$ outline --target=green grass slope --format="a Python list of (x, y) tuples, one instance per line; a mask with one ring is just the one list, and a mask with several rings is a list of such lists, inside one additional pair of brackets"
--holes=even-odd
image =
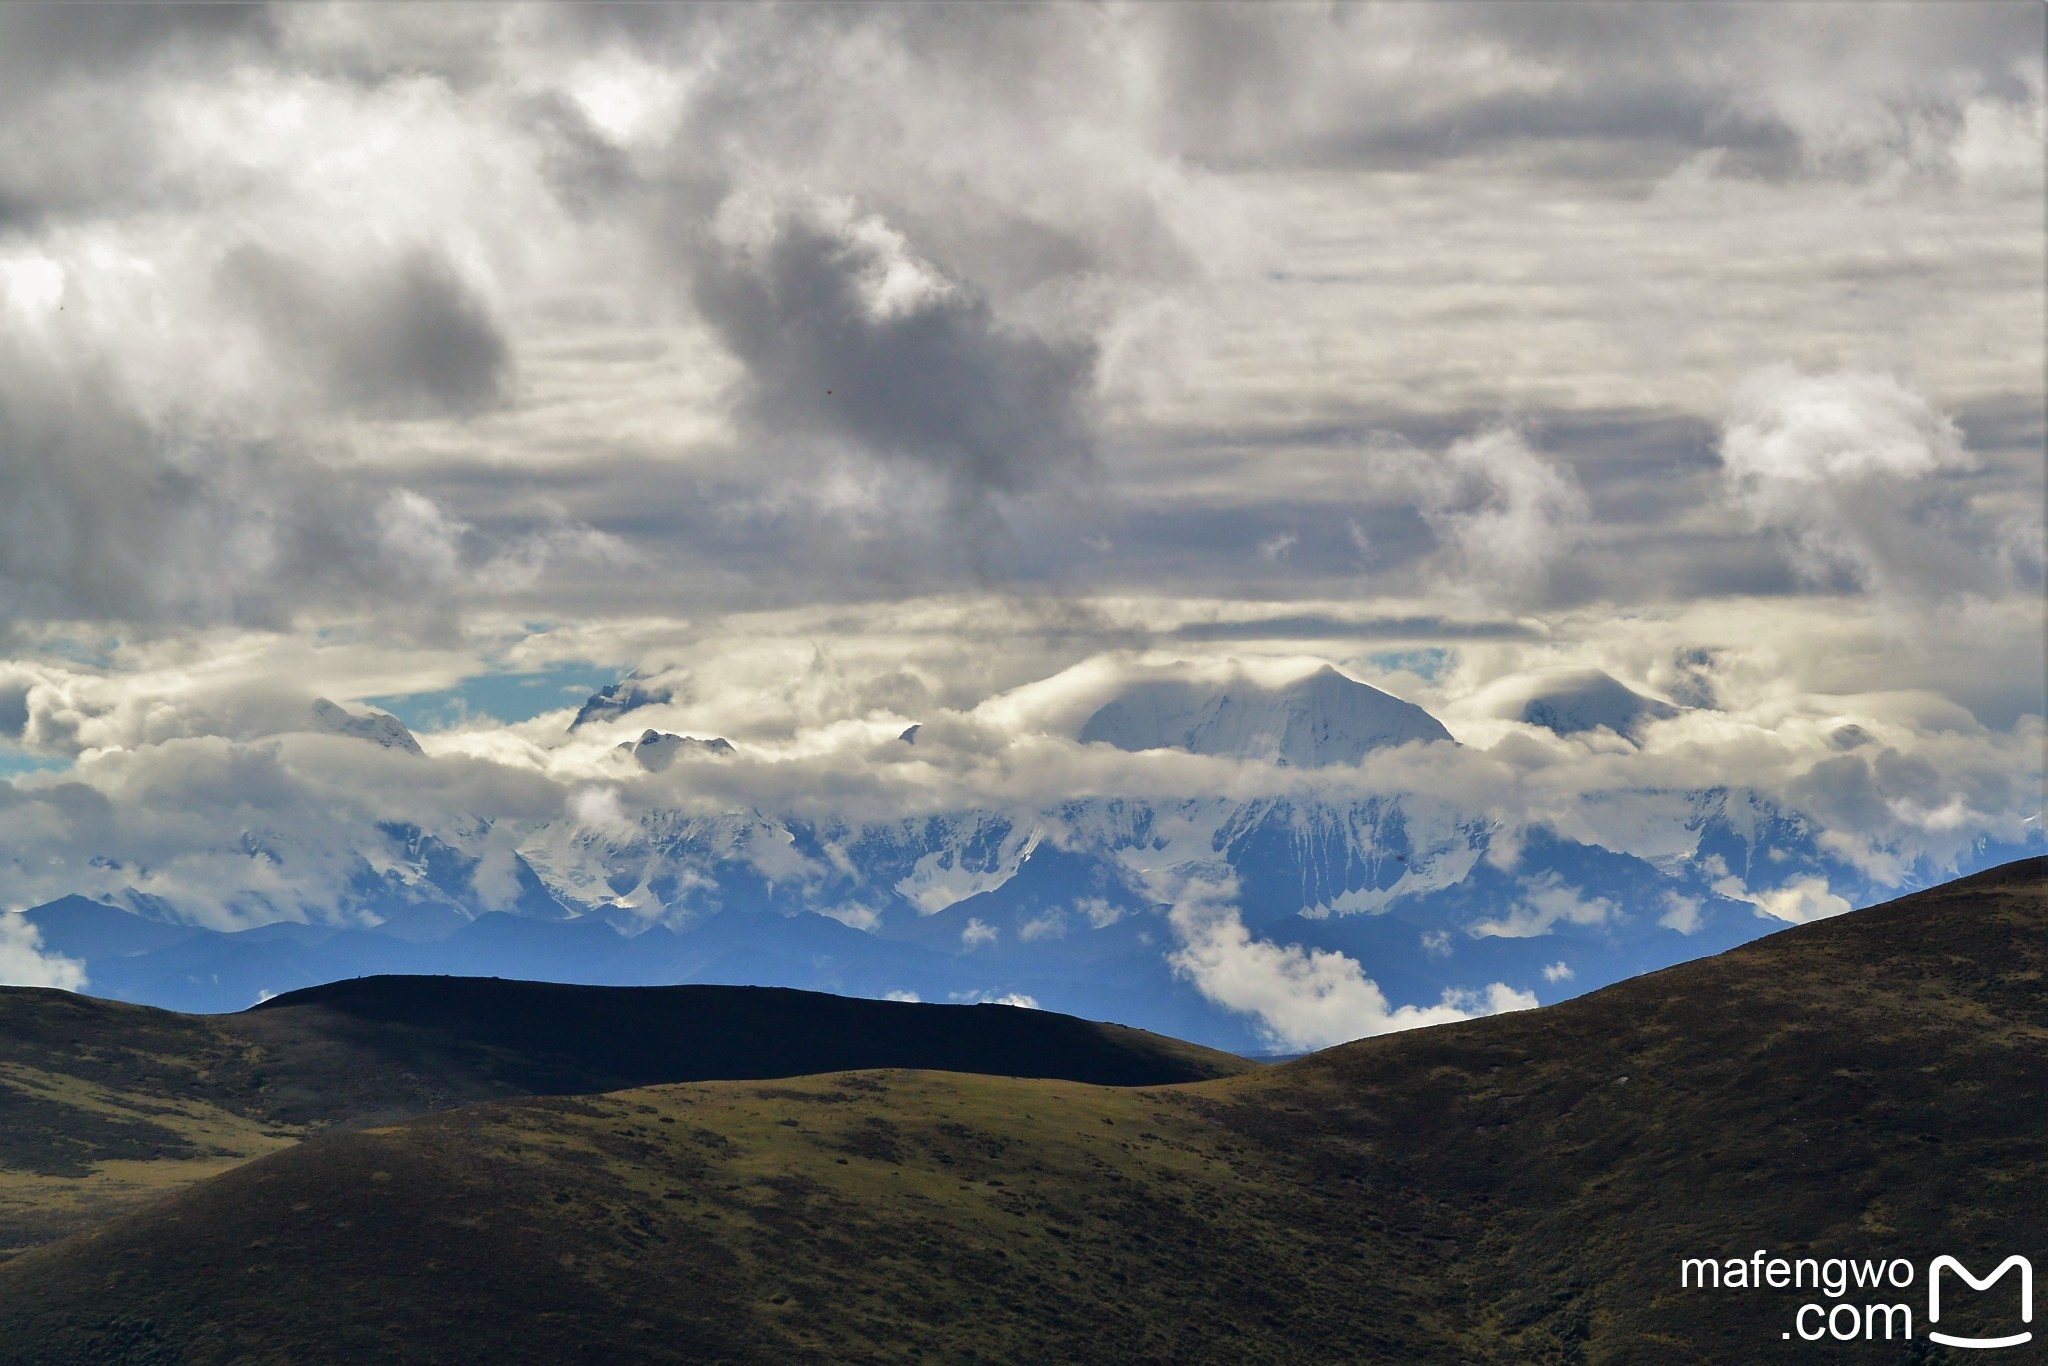
[[(1931, 1360), (1924, 1343), (1810, 1344), (1783, 1337), (1805, 1293), (1680, 1290), (1682, 1256), (1961, 1257), (1981, 1272), (2009, 1252), (2048, 1256), (2048, 994), (2048, 861), (2032, 860), (1538, 1011), (1362, 1042), (1279, 1067), (1200, 1084), (1138, 1089), (902, 1071), (647, 1088), (596, 1097), (492, 1103), (305, 1143), (0, 1268), (0, 1358), (12, 1361), (1020, 1361), (1626, 1363)], [(1970, 1308), (1956, 1307), (1942, 1327), (1970, 1332)]]
[(1255, 1063), (1134, 1029), (1002, 1006), (950, 1006), (859, 1000), (788, 990), (708, 986), (605, 988), (461, 978), (375, 977), (308, 989), (233, 1016), (189, 1016), (47, 990), (0, 988), (0, 1256), (89, 1226), (136, 1202), (327, 1130), (391, 1122), (470, 1102), (516, 1096), (573, 1094), (684, 1080), (776, 1077), (847, 1068), (893, 1066), (1070, 1078), (1113, 1086), (1233, 1075)]

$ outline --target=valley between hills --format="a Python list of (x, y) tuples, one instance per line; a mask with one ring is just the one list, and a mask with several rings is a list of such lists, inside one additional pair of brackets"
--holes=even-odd
[[(1543, 1008), (1360, 1041), (1269, 1067), (1137, 1032), (1002, 1006), (934, 1007), (737, 988), (568, 988), (457, 979), (383, 978), (313, 989), (236, 1016), (181, 1016), (43, 991), (0, 992), (0, 1243), (0, 1359), (23, 1362), (756, 1361), (1657, 1363), (1942, 1360), (1941, 1348), (1915, 1341), (1802, 1341), (1788, 1332), (1808, 1291), (1681, 1289), (1683, 1258), (1957, 1256), (1972, 1265), (2047, 1253), (2048, 859), (2030, 859)], [(1956, 1332), (2011, 1311), (1988, 1294), (1943, 1316)], [(1925, 1308), (1924, 1288), (1890, 1295)]]

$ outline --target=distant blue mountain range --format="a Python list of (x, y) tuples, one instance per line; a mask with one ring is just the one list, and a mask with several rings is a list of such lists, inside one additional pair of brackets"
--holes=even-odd
[[(1861, 876), (1830, 856), (1807, 819), (1745, 791), (1715, 788), (1665, 796), (1682, 815), (1682, 852), (1653, 861), (1535, 829), (1509, 851), (1490, 822), (1436, 800), (1398, 794), (1338, 801), (1303, 795), (1154, 804), (1116, 797), (1076, 801), (1024, 817), (985, 810), (854, 827), (746, 810), (708, 818), (652, 811), (626, 833), (566, 827), (528, 831), (489, 903), (479, 896), (480, 833), (389, 824), (339, 897), (342, 924), (279, 922), (229, 933), (194, 926), (176, 906), (131, 893), (114, 905), (72, 896), (26, 911), (45, 951), (83, 962), (92, 994), (188, 1011), (237, 1011), (272, 993), (373, 973), (447, 973), (622, 985), (691, 982), (773, 985), (934, 1001), (1009, 1000), (1141, 1026), (1242, 1053), (1288, 1048), (1289, 1033), (1186, 961), (1190, 922), (1173, 908), (1195, 895), (1226, 906), (1247, 940), (1298, 951), (1296, 968), (1322, 953), (1347, 955), (1395, 1006), (1478, 1001), (1492, 984), (1547, 1002), (1739, 944), (1785, 925), (1758, 909), (1759, 894), (1810, 879), (1857, 890)], [(1084, 736), (1123, 747), (1249, 755), (1297, 769), (1352, 762), (1378, 744), (1451, 743), (1421, 710), (1328, 671), (1277, 690), (1238, 685), (1226, 697), (1163, 689), (1104, 708)], [(648, 732), (626, 746), (651, 765), (690, 749), (714, 763), (731, 747)], [(2040, 851), (1982, 842), (1964, 867), (1915, 870), (1925, 883)], [(334, 731), (402, 749), (411, 736), (356, 721), (334, 721)], [(624, 685), (592, 700), (579, 724), (637, 700)], [(1634, 723), (1645, 711), (1601, 703)]]

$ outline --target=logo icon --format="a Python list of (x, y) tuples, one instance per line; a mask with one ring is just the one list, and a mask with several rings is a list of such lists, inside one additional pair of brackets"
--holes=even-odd
[[(2021, 1321), (2032, 1323), (2032, 1269), (2027, 1257), (2015, 1254), (2000, 1263), (1990, 1275), (1980, 1279), (1952, 1256), (1940, 1255), (1930, 1264), (1928, 1273), (1929, 1295), (1928, 1321), (1930, 1325), (1939, 1321), (1941, 1309), (1941, 1273), (1944, 1268), (1950, 1269), (1973, 1289), (1979, 1291), (1987, 1290), (2010, 1270), (2019, 1269)], [(1929, 1328), (1928, 1337), (1933, 1342), (1960, 1348), (1999, 1348), (2024, 1344), (2031, 1340), (2031, 1330), (2000, 1338), (1970, 1338), (1947, 1335)]]

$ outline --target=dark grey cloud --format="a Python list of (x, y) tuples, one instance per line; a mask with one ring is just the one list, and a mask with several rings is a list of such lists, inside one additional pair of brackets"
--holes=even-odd
[(801, 208), (780, 213), (751, 241), (723, 243), (699, 264), (695, 278), (697, 304), (748, 374), (744, 406), (760, 443), (791, 433), (810, 434), (936, 474), (960, 503), (979, 508), (992, 498), (1031, 492), (1093, 467), (1097, 453), (1087, 411), (1095, 354), (1087, 342), (1048, 339), (1002, 322), (974, 285), (949, 275), (879, 219)]
[(273, 344), (293, 356), (336, 404), (392, 417), (475, 412), (496, 403), (508, 381), (512, 360), (509, 344), (484, 301), (437, 250), (418, 248), (387, 264), (370, 264), (340, 279), (257, 245), (245, 245), (226, 256), (219, 275), (224, 296), (247, 311)]
[(0, 143), (0, 233), (23, 230), (61, 216), (147, 202), (164, 192), (160, 168), (167, 147), (165, 133), (131, 95), (144, 80), (164, 73), (221, 74), (268, 49), (274, 35), (269, 7), (259, 4), (102, 4), (26, 3), (0, 5), (0, 115), (9, 133)]
[(163, 3), (107, 4), (25, 3), (0, 7), (0, 69), (18, 95), (24, 83), (45, 82), (83, 75), (127, 73), (139, 66), (197, 59), (217, 64), (250, 44), (266, 44), (274, 35), (270, 8), (262, 4)]
[(1982, 456), (2000, 458), (2000, 468), (2039, 485), (2045, 472), (2038, 456), (2048, 447), (2048, 414), (2039, 395), (2013, 395), (2001, 399), (1969, 404), (1950, 414), (1963, 434), (1965, 445)]
[(537, 145), (541, 168), (555, 194), (574, 215), (593, 217), (612, 210), (646, 190), (645, 182), (625, 153), (597, 129), (583, 110), (558, 92), (543, 92), (519, 103), (525, 132)]
[(145, 414), (107, 373), (66, 373), (24, 347), (0, 347), (0, 620), (85, 620), (139, 624), (230, 622), (284, 628), (303, 607), (367, 608), (411, 629), (442, 618), (450, 585), (464, 554), (462, 530), (421, 498), (379, 483), (357, 483), (284, 447), (221, 433), (197, 418)]
[[(1504, 416), (1469, 408), (1559, 334), (1516, 336), (1548, 307), (1611, 331), (1605, 277), (1575, 259), (1523, 263), (1558, 301), (1500, 321), (1500, 355), (1458, 356), (1441, 331), (1417, 328), (1412, 349), (1471, 375), (1408, 415), (1321, 355), (1398, 316), (1275, 335), (1306, 377), (1284, 394), (1268, 355), (1235, 413), (1189, 420), (1184, 458), (1140, 461), (1173, 434), (1115, 427), (1118, 308), (1185, 288), (1199, 328), (1204, 288), (1279, 274), (1364, 289), (1430, 242), (1302, 250), (1209, 210), (1295, 204), (1228, 170), (1413, 165), (1449, 221), (1579, 177), (1621, 213), (1614, 177), (1664, 174), (1701, 149), (1726, 148), (1735, 170), (1809, 171), (1831, 136), (1875, 156), (1913, 119), (1947, 137), (1973, 97), (2025, 101), (2013, 54), (2039, 53), (2040, 14), (2030, 5), (1899, 6), (1849, 24), (1833, 6), (1394, 5), (949, 6), (830, 6), (46, 7), (0, 9), (0, 60), (23, 133), (0, 150), (0, 197), (26, 226), (204, 222), (205, 257), (241, 238), (188, 330), (195, 350), (251, 324), (283, 372), (274, 415), (186, 432), (158, 406), (7, 394), (10, 440), (67, 471), (8, 474), (27, 507), (7, 572), (11, 610), (280, 620), (292, 601), (338, 602), (383, 583), (453, 594), (487, 548), (565, 517), (620, 536), (646, 553), (631, 579), (553, 569), (529, 590), (539, 603), (759, 605), (900, 595), (955, 586), (964, 570), (1045, 593), (1163, 589), (1277, 601), (1350, 592), (1423, 592), (1441, 538), (1412, 498), (1292, 476), (1296, 448), (1323, 459), (1358, 427), (1440, 452)], [(1535, 606), (1793, 593), (1803, 586), (1784, 548), (1746, 526), (1696, 517), (1720, 496), (1713, 421), (1667, 406), (1507, 413), (1591, 509)], [(529, 436), (511, 379), (537, 313), (592, 333), (617, 322), (642, 338), (696, 310), (740, 365), (741, 441), (729, 451), (662, 449), (657, 421), (612, 419), (634, 400), (575, 386), (611, 381), (596, 359), (545, 396), (557, 409), (589, 401), (590, 430)], [(201, 95), (245, 80), (305, 99), (307, 145), (338, 161), (356, 124), (390, 141), (392, 196), (419, 205), (350, 237), (308, 217), (344, 200), (335, 183), (247, 173), (236, 140), (180, 162), (176, 110), (222, 117)], [(489, 410), (526, 465), (436, 428), (401, 477), (466, 526), (388, 513), (383, 491), (308, 469), (294, 448), (297, 425), (386, 418), (468, 417)], [(1987, 395), (1959, 416), (2014, 502), (2039, 493), (2016, 472), (2040, 450), (2039, 404)], [(523, 195), (469, 216), (423, 190), (409, 137), (488, 158)], [(813, 498), (832, 452), (893, 472), (853, 515)], [(1917, 531), (1984, 493), (1981, 481), (1913, 509)], [(141, 229), (122, 245), (174, 272), (192, 261)], [(585, 239), (520, 216), (552, 196)], [(1896, 262), (1873, 251), (1862, 288), (1881, 291)], [(713, 215), (748, 200), (767, 207), (753, 228)], [(1032, 499), (1102, 474), (1088, 497)], [(428, 538), (425, 559), (391, 550), (409, 534)], [(1471, 518), (1485, 500), (1468, 496), (1438, 516)], [(1641, 390), (1676, 389), (1647, 362)]]
[(24, 682), (0, 683), (0, 740), (17, 741), (28, 727), (30, 717), (28, 684)]

